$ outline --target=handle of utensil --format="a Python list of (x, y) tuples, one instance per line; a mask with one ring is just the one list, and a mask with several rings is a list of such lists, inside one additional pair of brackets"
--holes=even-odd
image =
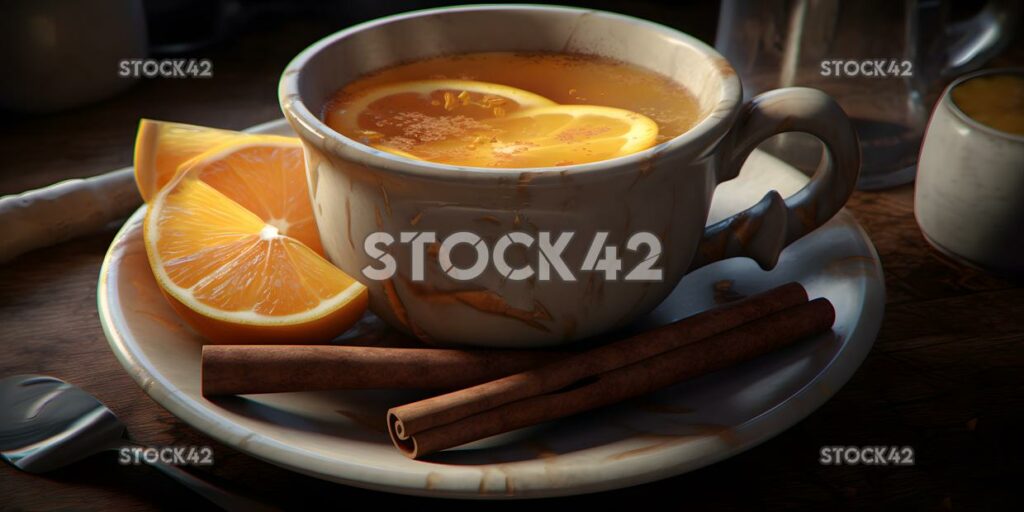
[(0, 197), (0, 225), (4, 226), (4, 242), (0, 247), (0, 263), (10, 260), (26, 252), (51, 245), (96, 231), (113, 221), (127, 216), (141, 204), (141, 199), (134, 182), (133, 168), (125, 168), (91, 178), (66, 180), (46, 187), (17, 194)]

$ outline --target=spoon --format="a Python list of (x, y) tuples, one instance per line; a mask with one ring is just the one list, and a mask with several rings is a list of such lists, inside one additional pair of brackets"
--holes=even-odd
[[(17, 375), (0, 380), (0, 457), (21, 470), (31, 473), (43, 473), (63, 467), (100, 452), (110, 450), (116, 451), (125, 447), (141, 446), (126, 439), (127, 430), (124, 424), (104, 405), (93, 396), (80, 388), (53, 377), (38, 375)], [(158, 460), (151, 466), (226, 510), (250, 510), (267, 511), (276, 509), (255, 500), (221, 488), (178, 467)]]

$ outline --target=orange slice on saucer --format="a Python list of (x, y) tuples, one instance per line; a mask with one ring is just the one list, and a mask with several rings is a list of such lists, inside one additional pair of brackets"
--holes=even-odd
[(225, 143), (242, 140), (283, 141), (298, 141), (296, 138), (273, 135), (255, 134), (180, 123), (141, 119), (137, 133), (134, 154), (134, 162), (136, 182), (143, 199), (148, 202), (165, 185), (173, 178), (179, 166), (189, 159), (214, 147)]
[(185, 162), (177, 176), (150, 201), (144, 224), (145, 247), (155, 279), (178, 313), (203, 336), (217, 343), (314, 343), (328, 340), (351, 327), (364, 312), (367, 304), (367, 288), (324, 259), (312, 216), (304, 174), (302, 149), (296, 142), (247, 140), (218, 146)]

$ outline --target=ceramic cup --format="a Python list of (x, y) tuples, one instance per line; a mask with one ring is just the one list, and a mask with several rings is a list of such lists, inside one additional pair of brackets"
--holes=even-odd
[(1018, 277), (1024, 275), (1024, 205), (1019, 196), (1024, 187), (1024, 136), (1001, 131), (974, 120), (959, 109), (952, 97), (952, 90), (974, 77), (992, 74), (1015, 74), (1024, 76), (1024, 68), (984, 70), (966, 75), (952, 82), (946, 89), (935, 107), (922, 144), (915, 195), (915, 214), (919, 225), (927, 240), (940, 251), (960, 261), (998, 273)]
[[(280, 82), (279, 97), (283, 112), (305, 146), (310, 191), (323, 243), (331, 261), (369, 286), (371, 309), (396, 327), (432, 343), (504, 347), (550, 346), (580, 339), (629, 323), (661, 303), (687, 271), (724, 258), (746, 256), (771, 269), (784, 247), (827, 221), (841, 208), (856, 184), (861, 153), (848, 118), (831, 98), (815, 89), (793, 88), (770, 91), (742, 104), (741, 85), (731, 65), (710, 47), (689, 35), (646, 21), (611, 13), (551, 6), (507, 5), (445, 8), (413, 12), (372, 21), (331, 35), (303, 51), (289, 65)], [(595, 54), (629, 62), (661, 73), (683, 85), (697, 97), (703, 117), (690, 131), (645, 151), (605, 161), (555, 168), (489, 169), (443, 165), (407, 159), (373, 149), (338, 134), (320, 121), (321, 108), (334, 91), (363, 74), (402, 62), (447, 54), (486, 51), (551, 51)], [(474, 263), (474, 248), (485, 252), (511, 233), (525, 233), (537, 240), (546, 231), (554, 242), (564, 232), (574, 233), (560, 257), (572, 275), (562, 280), (552, 270), (547, 280), (540, 278), (539, 241), (503, 270), (533, 262), (531, 278), (512, 280), (491, 263), (472, 280), (454, 279), (439, 262), (437, 244), (427, 246), (422, 279), (414, 279), (412, 248), (398, 244), (390, 245), (398, 273), (388, 280), (367, 279), (362, 270), (382, 265), (366, 252), (365, 238), (381, 231), (399, 241), (401, 233), (433, 232), (439, 242), (458, 232), (474, 233), (481, 242), (462, 246), (461, 261), (451, 260), (457, 269)], [(746, 211), (704, 229), (715, 185), (736, 176), (748, 154), (764, 139), (786, 131), (808, 132), (823, 140), (828, 156), (806, 187), (786, 200), (774, 192)], [(616, 247), (622, 270), (613, 280), (606, 273), (581, 270), (596, 236)], [(626, 280), (623, 276), (646, 261), (661, 271), (660, 279)]]

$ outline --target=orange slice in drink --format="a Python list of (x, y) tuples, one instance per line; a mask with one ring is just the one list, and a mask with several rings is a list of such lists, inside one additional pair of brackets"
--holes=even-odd
[(452, 120), (490, 118), (534, 107), (556, 105), (553, 101), (528, 91), (500, 84), (470, 80), (448, 79), (410, 81), (383, 85), (359, 93), (337, 106), (328, 106), (325, 113), (325, 120), (329, 126), (352, 138), (371, 145), (382, 138), (403, 133), (402, 127), (416, 129), (410, 125), (422, 120), (426, 128), (425, 118), (443, 119), (432, 124), (435, 129), (453, 129)]
[(349, 328), (360, 318), (367, 305), (367, 288), (323, 258), (310, 207), (303, 168), (302, 148), (296, 143), (246, 140), (216, 147), (185, 162), (175, 179), (151, 200), (144, 223), (145, 246), (154, 277), (176, 311), (200, 333), (212, 341), (222, 343), (311, 343), (329, 340)]
[(382, 85), (353, 94), (337, 104), (330, 104), (325, 110), (325, 122), (340, 133), (367, 145), (413, 159), (418, 157), (404, 150), (426, 141), (434, 141), (463, 136), (487, 128), (481, 121), (516, 113), (531, 108), (556, 105), (553, 101), (528, 91), (499, 84), (469, 80), (447, 79), (411, 81)]
[(518, 168), (564, 166), (594, 162), (632, 154), (651, 147), (656, 143), (659, 126), (650, 118), (628, 110), (610, 107), (586, 105), (558, 105), (528, 109), (503, 117), (486, 120), (484, 130), (457, 138), (425, 142), (402, 150), (420, 159), (435, 162), (478, 167)]
[(657, 123), (645, 116), (625, 109), (587, 105), (560, 105), (528, 91), (494, 83), (445, 79), (403, 82), (371, 88), (345, 100), (338, 107), (328, 106), (326, 114), (327, 124), (349, 137), (378, 149), (408, 158), (455, 165), (510, 168), (559, 166), (586, 163), (628, 155), (655, 145), (658, 132)]
[(173, 178), (179, 166), (189, 159), (214, 147), (225, 143), (242, 140), (281, 141), (297, 141), (297, 138), (272, 135), (254, 134), (179, 123), (142, 119), (137, 133), (134, 156), (136, 182), (143, 199), (148, 202), (165, 185)]

